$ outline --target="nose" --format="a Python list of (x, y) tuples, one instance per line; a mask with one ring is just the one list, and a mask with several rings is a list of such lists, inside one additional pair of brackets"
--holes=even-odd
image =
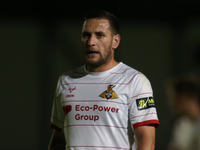
[(87, 43), (89, 46), (95, 46), (95, 42), (96, 40), (94, 35), (92, 35), (88, 38)]

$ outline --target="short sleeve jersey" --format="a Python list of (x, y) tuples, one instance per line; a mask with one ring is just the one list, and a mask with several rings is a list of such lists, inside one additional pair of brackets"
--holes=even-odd
[[(121, 62), (111, 69), (104, 72), (100, 72), (96, 73), (87, 71), (84, 66), (63, 74), (60, 78), (58, 82), (52, 109), (51, 124), (52, 127), (64, 133), (66, 141), (66, 149), (69, 150), (111, 150), (129, 150), (131, 147), (136, 148), (136, 141), (131, 142), (130, 138), (134, 137), (132, 129), (133, 130), (139, 126), (150, 124), (159, 125), (159, 123), (155, 106), (151, 85), (148, 79), (140, 72), (128, 66)], [(132, 128), (128, 128), (130, 124)]]

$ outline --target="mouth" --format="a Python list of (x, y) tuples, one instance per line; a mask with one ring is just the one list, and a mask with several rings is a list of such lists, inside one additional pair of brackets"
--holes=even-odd
[(98, 54), (99, 54), (99, 52), (91, 50), (90, 50), (86, 52), (86, 55), (90, 56), (94, 56)]

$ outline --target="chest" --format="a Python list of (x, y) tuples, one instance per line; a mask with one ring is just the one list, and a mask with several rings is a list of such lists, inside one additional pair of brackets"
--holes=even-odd
[(72, 83), (64, 85), (63, 84), (63, 89), (61, 93), (61, 103), (65, 103), (68, 101), (78, 100), (79, 101), (105, 101), (119, 103), (128, 104), (129, 94), (129, 90), (128, 85), (119, 83), (111, 83), (107, 82), (109, 83)]
[[(104, 124), (117, 124), (118, 120), (119, 117), (121, 121), (127, 119), (128, 108), (129, 102), (129, 91), (128, 86), (129, 85), (116, 82), (115, 83), (111, 82), (96, 82), (96, 83), (89, 81), (91, 82), (82, 82), (84, 83), (78, 82), (79, 83), (71, 82), (65, 85), (63, 85), (63, 88), (60, 96), (61, 96), (60, 100), (65, 111), (65, 114), (68, 114), (66, 119), (72, 123), (77, 123), (77, 121), (83, 123), (91, 123), (91, 122), (95, 123), (100, 122)], [(127, 121), (123, 121), (123, 123)]]

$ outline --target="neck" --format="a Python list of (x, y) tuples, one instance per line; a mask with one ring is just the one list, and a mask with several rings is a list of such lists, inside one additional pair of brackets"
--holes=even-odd
[(113, 61), (108, 64), (104, 64), (100, 66), (97, 67), (93, 67), (89, 65), (87, 65), (87, 70), (91, 72), (103, 72), (108, 70), (114, 67), (119, 63), (115, 61), (115, 60)]

